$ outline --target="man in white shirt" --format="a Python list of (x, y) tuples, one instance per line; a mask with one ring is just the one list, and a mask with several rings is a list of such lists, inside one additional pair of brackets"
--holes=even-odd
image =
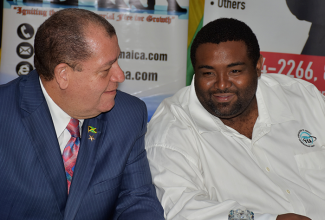
[(245, 209), (252, 211), (256, 220), (308, 220), (306, 219), (323, 220), (325, 215), (325, 107), (323, 97), (315, 86), (305, 81), (276, 74), (261, 74), (263, 58), (260, 54), (259, 46), (255, 35), (247, 25), (235, 19), (222, 18), (211, 22), (201, 29), (194, 40), (191, 50), (191, 58), (195, 73), (192, 85), (182, 89), (172, 97), (165, 99), (157, 109), (148, 126), (146, 137), (146, 147), (153, 180), (158, 197), (164, 209), (166, 219), (209, 220), (226, 220), (230, 210)]
[(88, 10), (71, 8), (57, 11), (39, 27), (35, 37), (35, 70), (25, 76), (21, 76), (5, 85), (0, 85), (0, 219), (17, 220), (25, 219), (42, 220), (124, 220), (135, 219), (142, 220), (163, 219), (163, 210), (156, 196), (144, 147), (144, 136), (146, 132), (147, 112), (144, 102), (135, 97), (117, 90), (119, 83), (124, 81), (124, 74), (118, 63), (120, 49), (114, 27), (102, 17)]

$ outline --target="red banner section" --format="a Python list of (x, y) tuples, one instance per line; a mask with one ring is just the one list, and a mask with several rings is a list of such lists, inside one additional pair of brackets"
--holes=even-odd
[(280, 53), (268, 52), (261, 52), (264, 58), (264, 62), (262, 70), (262, 73), (274, 73), (283, 74), (287, 75), (291, 77), (303, 79), (312, 83), (325, 95), (325, 57), (321, 56), (315, 56), (295, 54)]

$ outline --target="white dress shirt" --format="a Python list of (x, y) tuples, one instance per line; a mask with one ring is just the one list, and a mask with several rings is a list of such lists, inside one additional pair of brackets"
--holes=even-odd
[[(66, 128), (71, 118), (68, 114), (61, 109), (52, 99), (48, 94), (45, 89), (40, 79), (40, 82), (43, 94), (47, 103), (52, 119), (60, 147), (61, 154), (62, 154), (65, 147), (71, 137), (70, 133)], [(79, 119), (79, 124), (80, 138), (81, 136), (81, 130), (84, 119)]]
[(294, 213), (306, 216), (314, 220), (325, 220), (325, 106), (323, 97), (314, 85), (304, 81), (277, 74), (262, 74), (259, 80), (256, 94), (259, 116), (254, 126), (252, 139), (248, 138), (222, 123), (220, 119), (208, 113), (198, 100), (195, 92), (194, 83), (190, 86), (184, 88), (172, 97), (165, 99), (157, 109), (148, 126), (148, 131), (146, 135), (146, 147), (153, 180), (159, 198), (165, 211), (165, 219), (186, 220), (227, 220), (229, 211), (238, 208), (254, 211), (256, 220), (275, 220), (278, 214)]

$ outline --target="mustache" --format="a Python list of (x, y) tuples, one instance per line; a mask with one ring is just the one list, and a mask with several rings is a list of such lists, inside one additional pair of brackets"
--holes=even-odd
[(227, 93), (232, 93), (236, 94), (239, 92), (236, 90), (231, 90), (227, 88), (228, 89), (220, 90), (222, 89), (217, 89), (210, 92), (210, 94), (214, 94)]

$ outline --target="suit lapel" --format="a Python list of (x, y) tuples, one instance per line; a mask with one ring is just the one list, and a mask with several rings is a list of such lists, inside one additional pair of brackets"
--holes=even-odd
[[(74, 219), (80, 205), (85, 194), (94, 171), (96, 164), (96, 155), (98, 147), (102, 145), (103, 135), (105, 134), (106, 126), (106, 122), (99, 119), (95, 118), (93, 119), (89, 119), (84, 121), (82, 128), (81, 144), (78, 155), (74, 173), (72, 180), (70, 191), (65, 211), (64, 219)], [(93, 128), (88, 127), (90, 126)]]
[(65, 173), (61, 154), (52, 119), (46, 102), (40, 87), (38, 75), (35, 71), (29, 74), (29, 78), (25, 85), (24, 93), (22, 98), (21, 107), (25, 116), (22, 120), (27, 132), (31, 138), (35, 152), (39, 160), (45, 175), (54, 192), (61, 215), (63, 216), (67, 198), (67, 187)]

